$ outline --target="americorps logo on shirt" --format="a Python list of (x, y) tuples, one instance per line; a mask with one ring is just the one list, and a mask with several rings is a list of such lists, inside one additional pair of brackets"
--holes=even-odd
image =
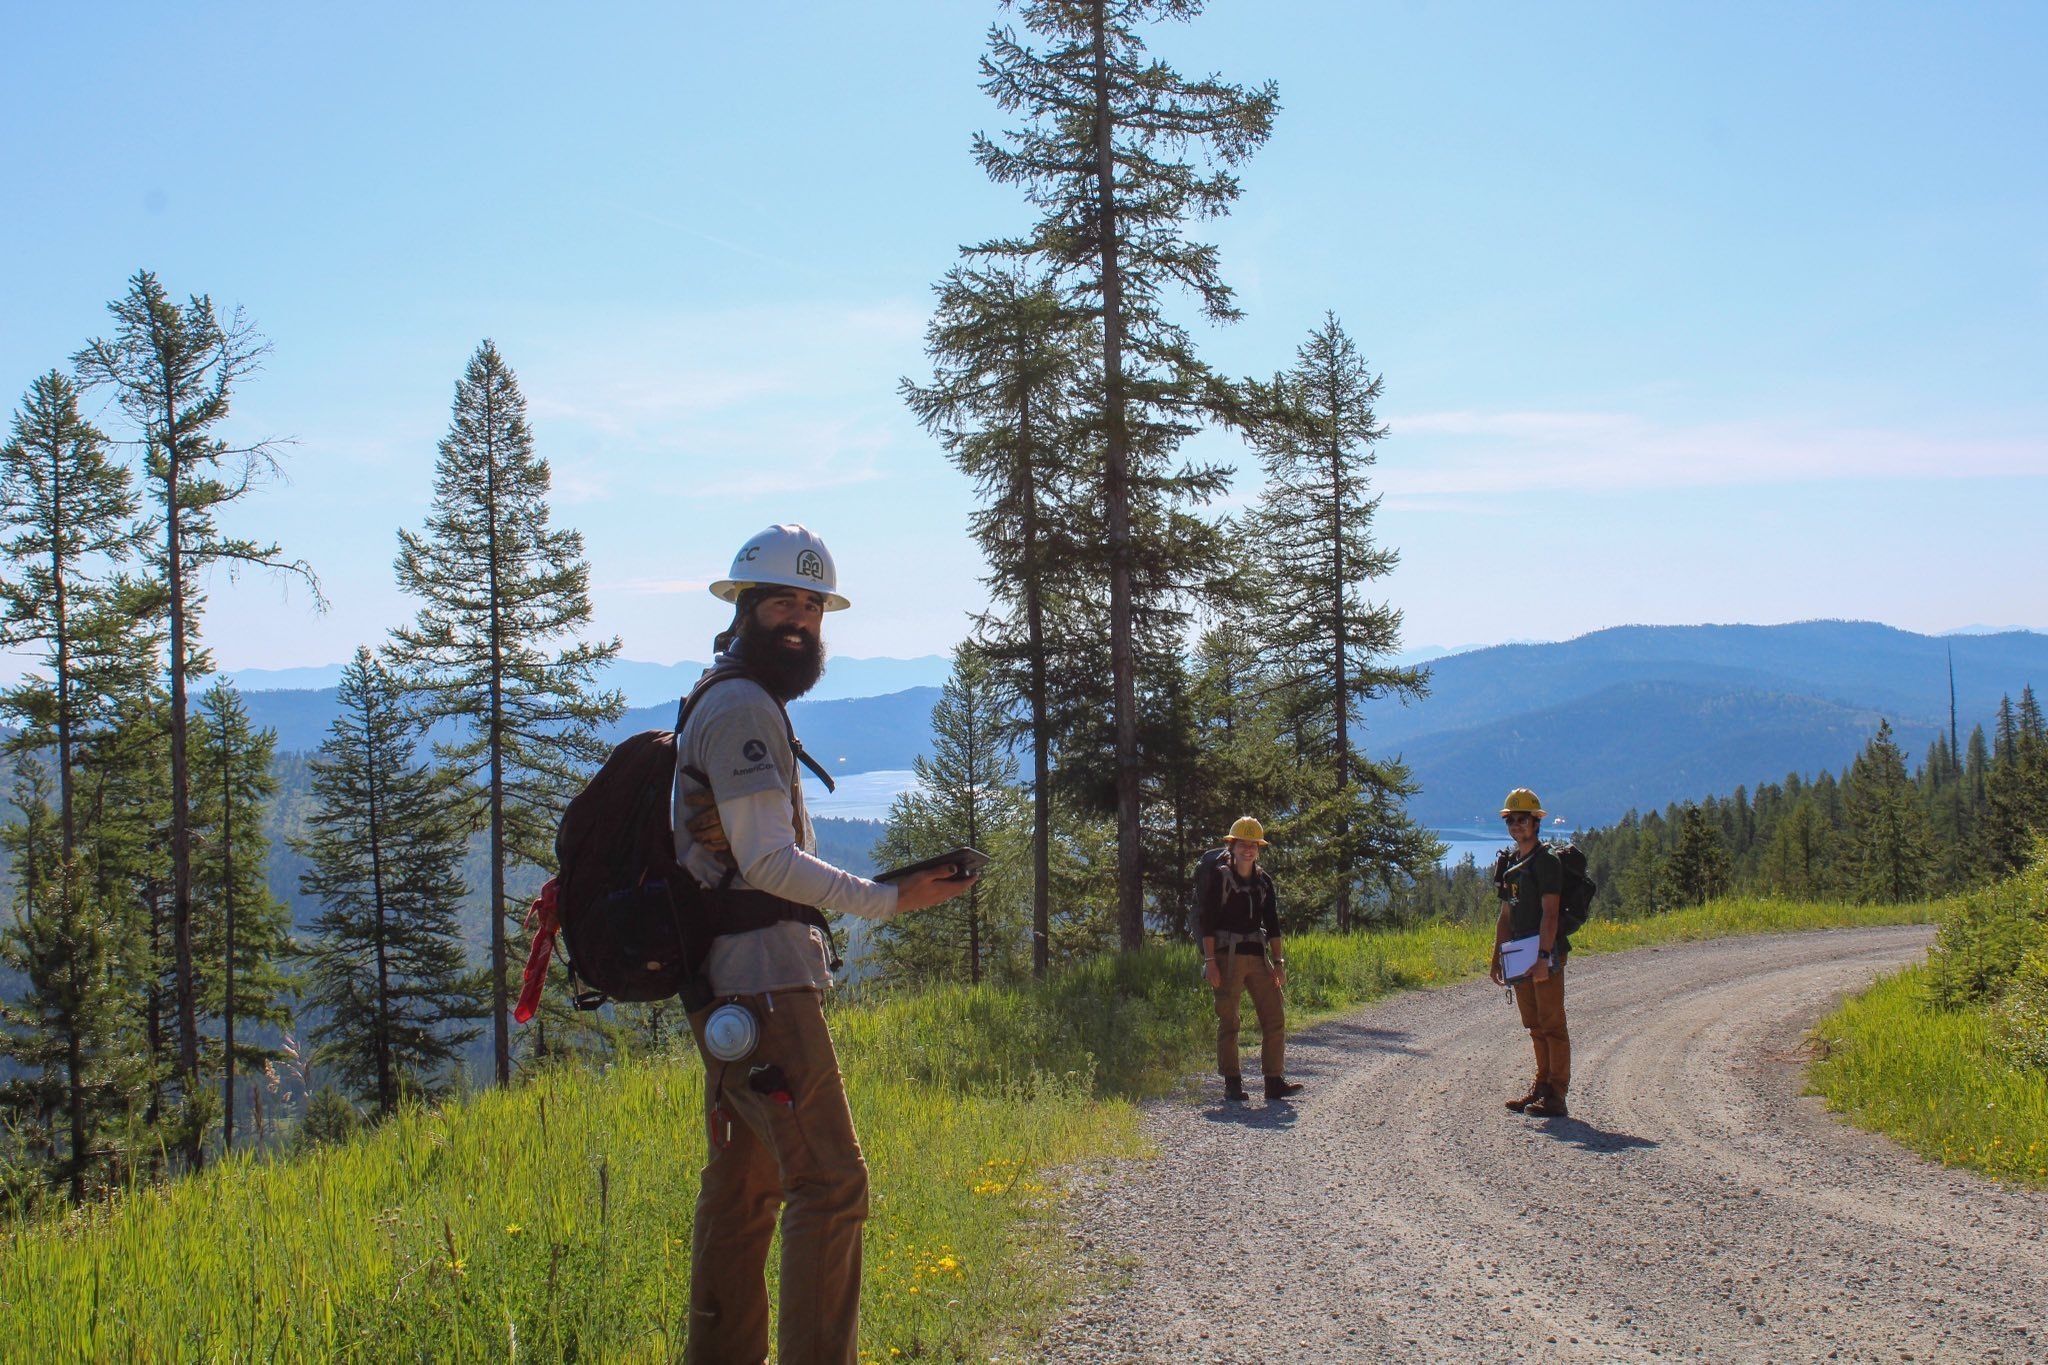
[(766, 745), (760, 739), (756, 738), (747, 740), (742, 747), (743, 756), (749, 761), (758, 763), (766, 757), (767, 753)]

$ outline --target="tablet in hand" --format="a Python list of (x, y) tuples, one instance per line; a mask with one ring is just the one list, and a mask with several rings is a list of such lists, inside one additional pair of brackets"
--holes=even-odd
[(942, 854), (897, 867), (875, 874), (872, 880), (887, 883), (935, 868), (950, 867), (954, 869), (953, 874), (941, 880), (952, 881), (967, 880), (978, 874), (990, 861), (989, 856), (970, 847), (962, 846)]

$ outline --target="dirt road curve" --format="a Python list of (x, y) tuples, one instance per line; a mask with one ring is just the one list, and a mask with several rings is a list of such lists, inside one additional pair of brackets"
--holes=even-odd
[(1924, 953), (1930, 931), (1905, 927), (1722, 941), (1573, 961), (1567, 983), (1576, 1072), (1570, 1119), (1524, 1120), (1500, 1108), (1531, 1071), (1526, 1037), (1500, 990), (1481, 984), (1401, 997), (1301, 1036), (1289, 1062), (1309, 1087), (1292, 1106), (1223, 1106), (1214, 1085), (1146, 1116), (1161, 1156), (1092, 1178), (1075, 1200), (1076, 1236), (1101, 1265), (1130, 1268), (1122, 1287), (1079, 1305), (1036, 1348), (1051, 1361), (1893, 1360), (2048, 1361), (2048, 1198), (1934, 1166), (1834, 1119), (1801, 1092), (1805, 1031), (1839, 996)]

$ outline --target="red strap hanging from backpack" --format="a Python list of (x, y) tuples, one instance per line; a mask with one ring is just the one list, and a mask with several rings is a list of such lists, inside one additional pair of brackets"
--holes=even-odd
[(537, 1011), (560, 925), (556, 879), (550, 878), (530, 906), (525, 925), (534, 932), (524, 970), (521, 991), (514, 1013), (514, 1020), (523, 1024), (531, 1019)]

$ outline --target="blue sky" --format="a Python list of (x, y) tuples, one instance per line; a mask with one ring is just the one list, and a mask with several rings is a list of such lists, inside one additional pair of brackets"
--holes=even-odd
[[(322, 572), (332, 611), (263, 579), (216, 585), (205, 629), (224, 667), (277, 667), (337, 661), (411, 612), (390, 581), (396, 528), (421, 523), (455, 378), (486, 335), (518, 370), (557, 482), (556, 515), (587, 533), (600, 626), (638, 659), (700, 658), (724, 611), (703, 592), (741, 539), (771, 520), (803, 520), (828, 537), (855, 608), (829, 624), (840, 653), (909, 656), (948, 649), (982, 598), (966, 488), (901, 408), (895, 381), (920, 373), (929, 288), (963, 243), (1021, 227), (1026, 207), (971, 165), (968, 138), (1004, 122), (975, 84), (991, 2), (853, 4), (10, 6), (0, 77), (0, 403), (107, 326), (104, 306), (135, 268), (246, 309), (276, 349), (232, 419), (237, 433), (293, 436), (289, 482), (245, 506), (238, 527), (278, 538)], [(1154, 50), (1186, 70), (1279, 81), (1283, 110), (1232, 218), (1207, 226), (1248, 318), (1198, 333), (1209, 359), (1232, 373), (1271, 373), (1330, 308), (1386, 378), (1379, 531), (1405, 558), (1377, 592), (1406, 610), (1409, 646), (1563, 637), (1611, 624), (1861, 617), (1933, 632), (1981, 622), (2047, 627), (2037, 550), (2048, 502), (2048, 8), (2018, 5), (1467, 6), (1219, 0), (1197, 24), (1158, 30)], [(1202, 437), (1201, 453), (1239, 459), (1230, 439)]]

